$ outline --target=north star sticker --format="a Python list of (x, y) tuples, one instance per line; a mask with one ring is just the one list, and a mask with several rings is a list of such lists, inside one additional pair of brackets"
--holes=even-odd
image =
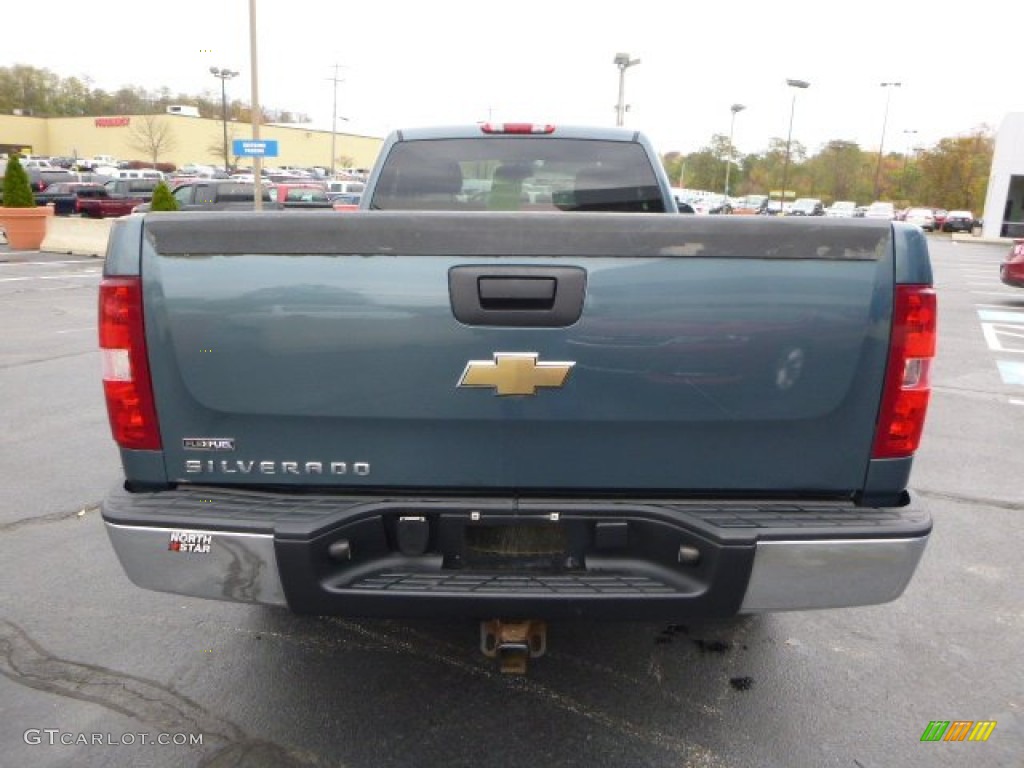
[(539, 362), (537, 353), (494, 353), (491, 361), (481, 360), (469, 361), (458, 383), (457, 387), (493, 387), (497, 396), (534, 396), (538, 387), (562, 387), (567, 379), (574, 362)]

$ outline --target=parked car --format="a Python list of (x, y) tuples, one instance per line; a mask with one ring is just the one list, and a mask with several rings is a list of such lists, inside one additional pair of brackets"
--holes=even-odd
[(835, 201), (825, 212), (827, 217), (838, 218), (852, 218), (856, 216), (857, 204), (853, 201)]
[(796, 216), (821, 216), (825, 215), (824, 207), (821, 199), (805, 198), (798, 198), (794, 203), (787, 215)]
[(1003, 283), (1010, 286), (1024, 288), (1024, 239), (1015, 239), (1010, 251), (1006, 259), (1000, 266), (1000, 278)]
[(727, 197), (720, 195), (709, 195), (700, 198), (692, 199), (689, 202), (694, 209), (694, 213), (706, 215), (731, 214), (732, 209), (731, 205)]
[(328, 196), (322, 183), (312, 182), (300, 182), (298, 183), (279, 183), (267, 185), (270, 199), (281, 204), (287, 209), (332, 209), (332, 201)]
[(361, 194), (365, 188), (365, 182), (357, 180), (339, 180), (333, 179), (326, 182), (326, 190), (328, 194)]
[(78, 200), (82, 197), (94, 197), (104, 194), (106, 191), (102, 184), (91, 182), (59, 182), (48, 185), (43, 191), (34, 194), (37, 205), (54, 204), (54, 214), (60, 216), (68, 216), (78, 213)]
[(732, 208), (732, 213), (738, 215), (761, 215), (767, 212), (768, 204), (768, 195), (748, 195), (740, 199)]
[(34, 158), (21, 161), (23, 168), (28, 169), (34, 168), (39, 169), (53, 169), (57, 167), (46, 158)]
[[(180, 184), (172, 190), (172, 194), (179, 204), (179, 210), (192, 211), (215, 210), (250, 210), (254, 208), (254, 184), (232, 180), (200, 179)], [(264, 210), (283, 210), (283, 205), (271, 199), (268, 188), (264, 184), (261, 195)], [(134, 213), (144, 213), (150, 210), (151, 203), (137, 205), (133, 210)]]
[(895, 220), (896, 214), (895, 208), (893, 202), (875, 201), (869, 205), (863, 217), (870, 219), (876, 219)]
[(907, 210), (904, 221), (919, 226), (926, 231), (934, 231), (935, 227), (935, 221), (933, 209), (929, 208), (915, 207)]
[(165, 179), (165, 174), (159, 170), (151, 169), (119, 169), (111, 174), (111, 178), (120, 179), (151, 179), (159, 181)]
[(941, 229), (942, 232), (971, 232), (975, 220), (973, 215), (970, 211), (962, 210), (951, 210), (946, 216)]
[(30, 185), (34, 194), (41, 192), (52, 184), (62, 182), (68, 182), (77, 180), (71, 172), (65, 169), (52, 167), (48, 168), (31, 167), (25, 169), (30, 181)]

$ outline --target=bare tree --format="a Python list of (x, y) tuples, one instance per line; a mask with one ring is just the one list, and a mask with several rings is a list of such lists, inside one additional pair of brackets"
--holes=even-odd
[(133, 119), (133, 124), (129, 133), (128, 144), (143, 153), (150, 158), (155, 167), (160, 154), (170, 151), (177, 145), (169, 122), (165, 117), (154, 115), (144, 115)]

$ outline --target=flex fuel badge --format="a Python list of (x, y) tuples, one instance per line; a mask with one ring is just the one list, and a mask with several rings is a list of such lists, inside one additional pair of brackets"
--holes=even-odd
[(168, 548), (169, 551), (199, 554), (209, 554), (212, 543), (212, 534), (189, 531), (171, 531)]

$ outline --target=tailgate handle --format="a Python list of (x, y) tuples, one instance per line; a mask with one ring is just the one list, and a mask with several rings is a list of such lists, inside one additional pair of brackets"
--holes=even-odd
[(467, 265), (452, 268), (449, 272), (449, 288), (452, 310), (458, 321), (471, 325), (530, 327), (566, 327), (578, 321), (582, 312), (586, 283), (586, 271), (579, 267)]
[(550, 277), (479, 277), (478, 282), (478, 290), (481, 306), (486, 310), (514, 309), (531, 310), (540, 310), (551, 309), (554, 305), (557, 281)]

